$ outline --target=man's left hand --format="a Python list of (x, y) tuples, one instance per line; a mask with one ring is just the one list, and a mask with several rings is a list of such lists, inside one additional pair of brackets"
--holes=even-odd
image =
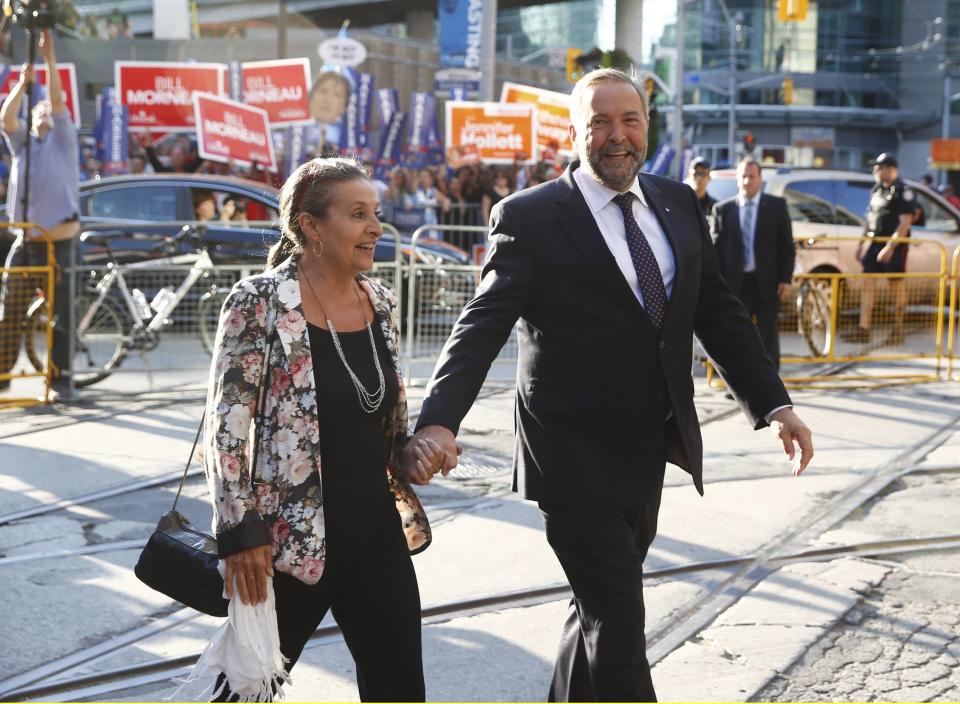
[(782, 300), (789, 290), (790, 284), (786, 283), (779, 283), (777, 287), (777, 295), (778, 299)]
[(877, 256), (877, 261), (881, 264), (887, 264), (892, 258), (894, 254), (895, 247), (888, 243), (880, 250)]
[(811, 431), (801, 420), (791, 408), (785, 408), (776, 412), (771, 418), (771, 427), (782, 443), (785, 452), (791, 462), (796, 458), (796, 443), (800, 449), (800, 458), (799, 463), (795, 465), (794, 474), (798, 476), (804, 471), (814, 456), (814, 451)]

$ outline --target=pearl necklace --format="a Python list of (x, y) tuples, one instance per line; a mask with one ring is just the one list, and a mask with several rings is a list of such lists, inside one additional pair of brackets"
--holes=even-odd
[[(314, 289), (309, 277), (301, 270), (303, 277), (306, 281), (311, 292), (324, 317), (336, 350), (349, 376), (356, 391), (361, 408), (368, 414), (376, 412), (380, 407), (384, 398), (386, 386), (372, 331), (372, 326), (369, 322), (366, 327), (373, 355), (373, 359), (378, 378), (378, 389), (372, 393), (368, 392), (361, 381), (349, 365), (343, 351), (333, 323), (323, 307)], [(364, 318), (362, 302), (356, 288), (354, 290)]]

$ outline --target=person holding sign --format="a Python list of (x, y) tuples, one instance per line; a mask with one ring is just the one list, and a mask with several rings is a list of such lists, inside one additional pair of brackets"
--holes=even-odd
[[(274, 592), (281, 651), (292, 667), (327, 611), (332, 611), (356, 663), (359, 694), (362, 701), (424, 701), (419, 590), (410, 555), (428, 547), (431, 532), (420, 502), (401, 476), (399, 459), (408, 442), (406, 399), (398, 364), (398, 302), (388, 290), (362, 274), (372, 267), (374, 249), (383, 232), (379, 219), (379, 200), (364, 170), (350, 159), (314, 159), (297, 168), (280, 191), (281, 238), (269, 252), (266, 271), (236, 283), (223, 305), (211, 369), (205, 445), (219, 550), (226, 560), (227, 595), (253, 605), (268, 600), (268, 583)], [(249, 439), (258, 399), (258, 382), (265, 372), (263, 425), (252, 430), (263, 440), (252, 477)], [(442, 452), (428, 439), (409, 447), (421, 472), (440, 464)], [(217, 701), (231, 701), (232, 691), (222, 675), (217, 685)]]

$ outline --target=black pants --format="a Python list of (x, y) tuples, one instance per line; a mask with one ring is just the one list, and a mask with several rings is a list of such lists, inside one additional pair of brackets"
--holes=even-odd
[[(35, 296), (36, 289), (46, 286), (45, 274), (16, 274), (4, 275), (0, 292), (3, 314), (0, 324), (0, 374), (7, 373), (13, 369), (19, 357), (26, 313)], [(60, 372), (68, 372), (71, 367), (69, 349), (70, 331), (73, 325), (73, 307), (69, 302), (69, 278), (62, 270), (71, 266), (72, 252), (76, 246), (75, 240), (71, 239), (54, 242), (54, 255), (59, 266), (55, 279), (54, 302), (55, 325), (53, 332), (52, 362)], [(22, 237), (16, 240), (9, 252), (5, 264), (6, 268), (46, 265), (46, 244), (24, 242)], [(53, 385), (55, 389), (62, 390), (66, 387), (66, 378), (55, 375)]]
[[(376, 517), (357, 519), (327, 514), (326, 519), (328, 552), (323, 575), (316, 585), (308, 585), (291, 576), (276, 572), (273, 581), (275, 593), (281, 651), (293, 668), (306, 644), (326, 614), (331, 609), (356, 664), (358, 688), (361, 701), (426, 701), (422, 664), (420, 600), (416, 576), (396, 508), (387, 506), (389, 513), (379, 512)], [(237, 701), (228, 689), (214, 701)]]
[(756, 319), (757, 328), (766, 350), (778, 368), (780, 364), (779, 335), (779, 299), (775, 291), (771, 292), (759, 291), (756, 276), (753, 272), (743, 273), (743, 286), (740, 298), (750, 315)]
[(656, 701), (645, 644), (645, 612), (642, 589), (643, 561), (656, 534), (663, 479), (662, 467), (658, 476), (653, 478), (642, 504), (635, 508), (588, 507), (540, 504), (548, 541), (560, 561), (574, 594), (563, 630), (548, 701)]

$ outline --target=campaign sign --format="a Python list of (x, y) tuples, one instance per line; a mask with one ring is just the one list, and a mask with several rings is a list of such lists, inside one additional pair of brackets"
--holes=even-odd
[(255, 163), (274, 173), (277, 169), (268, 116), (264, 110), (211, 94), (195, 94), (194, 99), (195, 121), (197, 128), (199, 157), (210, 160), (224, 162), (232, 161), (245, 166)]
[[(58, 63), (57, 67), (60, 78), (66, 104), (75, 125), (80, 128), (80, 112), (76, 70), (75, 63)], [(0, 102), (6, 98), (20, 79), (21, 71), (20, 67), (10, 66), (6, 73), (5, 79), (0, 85)], [(43, 64), (36, 64), (35, 69), (36, 83), (41, 86), (47, 86), (47, 67)]]
[(448, 154), (462, 152), (470, 145), (475, 146), (481, 162), (492, 164), (510, 164), (515, 162), (534, 165), (537, 161), (537, 113), (534, 105), (528, 103), (510, 104), (487, 102), (446, 101), (446, 149)]
[(549, 153), (558, 153), (564, 156), (572, 156), (573, 146), (570, 140), (568, 127), (570, 123), (569, 102), (571, 97), (567, 94), (509, 82), (505, 82), (502, 88), (501, 103), (529, 103), (535, 105), (537, 112), (538, 145), (540, 149)]
[(129, 108), (130, 128), (134, 130), (192, 132), (196, 129), (194, 106), (194, 94), (205, 93), (219, 96), (225, 94), (226, 66), (221, 64), (161, 62), (137, 62), (117, 61), (115, 65), (115, 84), (120, 102)]
[(248, 105), (261, 108), (267, 113), (272, 126), (277, 127), (298, 124), (309, 124), (312, 120), (309, 109), (310, 72), (309, 61), (305, 58), (247, 62), (242, 63), (242, 89), (243, 101)]

